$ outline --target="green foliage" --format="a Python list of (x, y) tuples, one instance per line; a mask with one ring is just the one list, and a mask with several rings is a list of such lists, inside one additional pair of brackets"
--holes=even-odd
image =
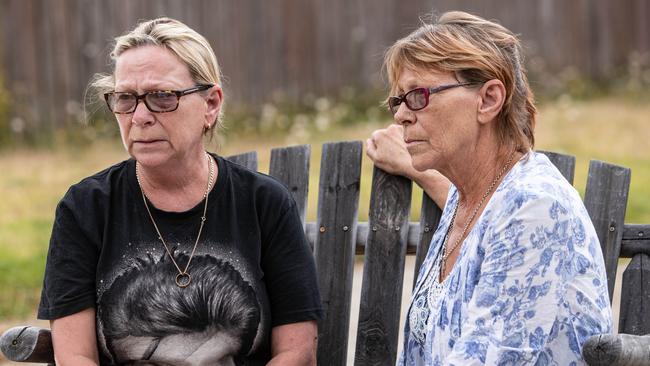
[(576, 100), (591, 100), (612, 95), (623, 96), (633, 100), (650, 101), (650, 52), (633, 52), (627, 56), (627, 62), (608, 71), (608, 78), (591, 78), (585, 70), (579, 70), (574, 67), (570, 66), (559, 72), (550, 72), (542, 57), (533, 57), (528, 63), (528, 75), (530, 84), (535, 93), (538, 100), (544, 102), (567, 97)]
[(42, 213), (43, 217), (17, 217), (8, 212), (3, 212), (0, 223), (2, 230), (0, 234), (0, 279), (0, 319), (23, 317), (30, 315), (38, 302), (40, 289), (43, 277), (47, 245), (52, 225), (51, 214)]

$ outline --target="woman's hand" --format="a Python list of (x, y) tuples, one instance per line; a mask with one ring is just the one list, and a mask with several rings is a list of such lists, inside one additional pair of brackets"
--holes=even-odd
[(317, 362), (316, 357), (318, 330), (316, 321), (305, 321), (296, 323), (277, 326), (272, 329), (271, 341), (272, 359), (267, 365), (288, 366), (315, 366)]
[(61, 318), (50, 321), (52, 335), (52, 339), (56, 365), (63, 366), (69, 365), (80, 366), (94, 366), (99, 364), (96, 336), (95, 317), (95, 308), (89, 308), (74, 314)]
[(417, 171), (412, 165), (411, 157), (406, 147), (403, 136), (403, 127), (396, 124), (392, 124), (387, 128), (374, 131), (371, 136), (366, 142), (366, 153), (376, 166), (391, 174), (404, 176), (416, 182), (434, 201), (441, 209), (444, 207), (451, 182), (436, 170)]
[(371, 136), (366, 142), (366, 155), (373, 161), (375, 165), (388, 173), (395, 175), (400, 175), (412, 179), (416, 172), (412, 165), (411, 156), (407, 150), (403, 137), (403, 127), (396, 124), (392, 124), (387, 128), (374, 131)]

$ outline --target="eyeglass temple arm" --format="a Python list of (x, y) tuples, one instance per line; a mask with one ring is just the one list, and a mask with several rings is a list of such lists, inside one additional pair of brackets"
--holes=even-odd
[(214, 86), (214, 84), (203, 84), (181, 91), (177, 92), (179, 93), (179, 96), (189, 94), (198, 91), (206, 90)]

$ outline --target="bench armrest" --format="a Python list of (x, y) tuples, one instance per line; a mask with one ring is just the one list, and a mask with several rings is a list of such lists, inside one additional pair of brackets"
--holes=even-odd
[(591, 366), (599, 366), (603, 365), (612, 366), (639, 366), (650, 365), (650, 335), (640, 336), (625, 334), (602, 334), (593, 336), (584, 343), (582, 351), (585, 361)]
[(18, 326), (5, 331), (0, 337), (0, 349), (5, 356), (11, 361), (18, 362), (47, 363), (54, 364), (54, 355), (51, 337), (51, 332), (49, 329), (27, 326)]

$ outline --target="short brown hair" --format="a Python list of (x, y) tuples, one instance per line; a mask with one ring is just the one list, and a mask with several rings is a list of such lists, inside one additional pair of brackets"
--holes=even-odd
[(517, 36), (501, 25), (464, 12), (453, 11), (442, 14), (434, 24), (424, 24), (405, 38), (400, 39), (387, 50), (384, 63), (389, 82), (391, 96), (398, 93), (397, 81), (403, 69), (420, 70), (432, 69), (445, 72), (452, 72), (464, 81), (473, 82), (484, 82), (494, 79), (502, 80), (506, 90), (506, 98), (498, 119), (496, 128), (499, 141), (503, 144), (511, 145), (519, 151), (524, 152), (534, 147), (534, 131), (536, 115), (536, 108), (523, 65), (521, 45)]

